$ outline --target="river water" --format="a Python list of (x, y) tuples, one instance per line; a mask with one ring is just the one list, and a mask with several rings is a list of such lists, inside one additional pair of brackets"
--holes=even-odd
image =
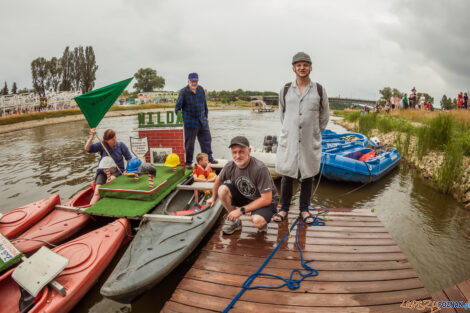
[[(376, 214), (405, 254), (430, 293), (470, 278), (470, 213), (449, 196), (436, 192), (411, 169), (402, 162), (398, 168), (379, 181), (351, 193), (347, 193), (360, 186), (321, 180), (317, 192), (312, 198), (313, 203), (331, 207), (358, 208), (374, 209)], [(60, 193), (63, 202), (80, 190), (92, 180), (97, 164), (97, 156), (84, 153), (83, 146), (89, 135), (89, 128), (85, 121), (74, 122), (34, 128), (0, 135), (1, 144), (0, 185), (1, 212), (41, 199), (53, 193)], [(264, 136), (268, 134), (278, 135), (280, 124), (277, 112), (258, 114), (247, 111), (210, 111), (210, 122), (215, 158), (231, 158), (227, 145), (231, 137), (245, 134), (253, 147), (261, 148)], [(196, 252), (166, 279), (132, 304), (125, 305), (100, 297), (99, 290), (106, 277), (101, 277), (98, 282), (74, 310), (74, 312), (154, 312), (162, 305), (191, 263), (197, 256)], [(116, 129), (119, 140), (129, 145), (129, 137), (137, 137), (137, 116), (105, 118), (97, 129), (100, 135), (108, 128)], [(330, 121), (328, 128), (340, 132), (346, 130)], [(102, 276), (110, 275), (111, 267)], [(298, 205), (298, 193), (295, 200)]]

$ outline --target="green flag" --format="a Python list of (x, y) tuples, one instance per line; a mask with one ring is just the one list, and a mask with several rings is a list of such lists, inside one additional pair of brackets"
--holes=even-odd
[(94, 90), (76, 97), (74, 99), (83, 113), (91, 128), (96, 128), (104, 116), (133, 78), (130, 78), (95, 90)]

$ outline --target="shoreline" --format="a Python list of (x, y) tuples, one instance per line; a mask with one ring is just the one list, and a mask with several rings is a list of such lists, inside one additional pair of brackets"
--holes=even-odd
[[(31, 120), (27, 121), (4, 125), (0, 125), (0, 134), (18, 131), (32, 128), (63, 123), (86, 120), (84, 116), (81, 112), (74, 115), (70, 115), (58, 117), (53, 117), (35, 120)], [(172, 108), (151, 108), (147, 109), (127, 110), (118, 110), (108, 111), (103, 119), (107, 118), (122, 116), (129, 116), (136, 115), (142, 112), (159, 112), (166, 111)], [(214, 110), (250, 110), (250, 107), (236, 106), (230, 106), (219, 106), (209, 107), (209, 111)]]
[[(434, 191), (439, 192), (435, 187), (432, 181), (434, 175), (436, 175), (436, 171), (442, 164), (444, 160), (443, 153), (441, 152), (432, 151), (420, 159), (412, 154), (408, 156), (402, 155), (402, 159), (405, 160), (408, 165), (416, 169), (420, 175)], [(464, 179), (465, 184), (457, 184), (455, 183), (449, 193), (450, 196), (463, 205), (464, 209), (470, 210), (470, 184), (468, 179)], [(385, 145), (392, 146), (394, 143), (398, 135), (402, 135), (398, 132), (381, 133), (376, 129), (374, 129), (371, 136), (375, 136), (379, 138), (380, 142)], [(356, 123), (348, 122), (343, 119), (341, 120), (335, 120), (334, 123), (343, 127), (350, 131), (354, 131)], [(464, 158), (463, 164), (464, 171), (467, 172), (462, 175), (465, 177), (470, 177), (470, 161), (468, 158)]]

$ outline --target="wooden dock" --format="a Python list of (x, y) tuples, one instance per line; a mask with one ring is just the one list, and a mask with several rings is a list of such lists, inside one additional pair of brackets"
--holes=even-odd
[[(299, 232), (299, 243), (304, 252), (304, 258), (316, 260), (309, 265), (319, 271), (319, 276), (305, 279), (298, 290), (290, 290), (287, 286), (280, 289), (247, 290), (229, 312), (307, 312), (348, 313), (365, 312), (429, 312), (430, 310), (413, 310), (400, 307), (405, 300), (431, 300), (431, 296), (426, 290), (405, 256), (375, 214), (368, 210), (346, 209), (330, 209), (326, 226), (311, 226)], [(179, 284), (171, 297), (166, 303), (162, 312), (221, 312), (239, 292), (243, 283), (250, 274), (255, 273), (291, 226), (285, 220), (282, 224), (270, 223), (267, 233), (259, 233), (253, 226), (249, 217), (243, 217), (243, 230), (228, 236), (222, 234), (220, 225), (202, 250), (200, 256)], [(271, 273), (288, 278), (292, 269), (301, 268), (299, 251), (295, 245), (295, 229), (264, 269), (262, 273)], [(257, 278), (252, 285), (276, 286), (283, 282), (270, 278)], [(293, 207), (289, 215), (289, 223), (293, 222), (298, 214), (298, 209)]]
[[(470, 300), (470, 280), (466, 280), (456, 285), (431, 294), (434, 301), (454, 301), (466, 303)], [(443, 307), (440, 312), (445, 313), (452, 313), (469, 312), (468, 309), (466, 310), (463, 308), (445, 308)]]

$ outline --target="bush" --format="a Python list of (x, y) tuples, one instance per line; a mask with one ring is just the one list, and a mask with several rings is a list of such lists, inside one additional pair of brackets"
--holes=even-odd
[(359, 126), (358, 131), (368, 137), (371, 135), (371, 131), (376, 128), (377, 128), (377, 114), (367, 114), (362, 116), (361, 116), (359, 120)]

